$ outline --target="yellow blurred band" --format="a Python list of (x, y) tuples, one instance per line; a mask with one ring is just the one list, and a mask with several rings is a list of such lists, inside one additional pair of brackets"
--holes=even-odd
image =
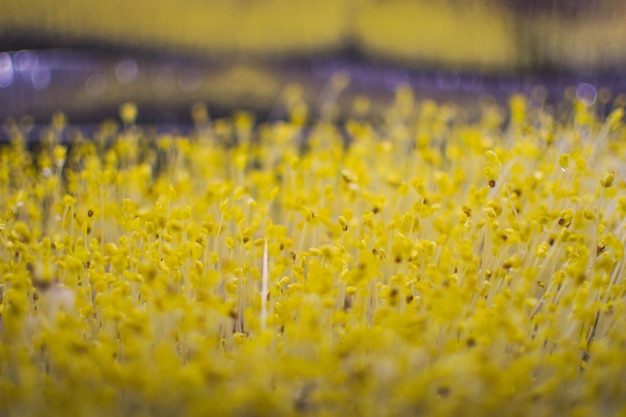
[(441, 65), (488, 70), (552, 67), (594, 69), (614, 69), (626, 62), (626, 5), (618, 0), (554, 0), (522, 2), (518, 0), (413, 1), (395, 0), (220, 0), (145, 0), (123, 1), (66, 0), (62, 1), (34, 0), (8, 0), (0, 12), (0, 39), (42, 39), (53, 44), (101, 44), (114, 47), (149, 49), (175, 49), (184, 52), (207, 54), (257, 54), (262, 56), (309, 55), (340, 50), (350, 47), (365, 55), (415, 65)]

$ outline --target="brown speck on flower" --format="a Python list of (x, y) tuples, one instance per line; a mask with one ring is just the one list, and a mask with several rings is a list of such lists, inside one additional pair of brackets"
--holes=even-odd
[(448, 397), (451, 393), (451, 389), (449, 387), (445, 386), (439, 386), (437, 390), (437, 395), (443, 398), (444, 398)]

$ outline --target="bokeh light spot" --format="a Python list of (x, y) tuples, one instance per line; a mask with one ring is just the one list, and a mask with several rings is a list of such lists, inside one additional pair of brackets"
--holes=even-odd
[(576, 98), (583, 104), (588, 107), (592, 106), (596, 102), (597, 96), (597, 89), (592, 84), (588, 83), (580, 83), (576, 88)]
[(10, 86), (13, 82), (14, 74), (13, 65), (11, 57), (8, 53), (0, 53), (0, 88), (5, 88)]
[(86, 81), (85, 86), (86, 91), (89, 96), (94, 98), (100, 96), (106, 92), (107, 86), (107, 80), (104, 74), (99, 73), (95, 73), (90, 76)]
[(123, 85), (130, 84), (135, 81), (139, 73), (139, 69), (137, 63), (134, 59), (126, 59), (121, 61), (116, 65), (115, 70), (116, 77), (119, 83)]
[(50, 69), (46, 67), (39, 67), (32, 69), (30, 73), (30, 77), (33, 87), (37, 90), (44, 90), (48, 88), (51, 82), (52, 76)]

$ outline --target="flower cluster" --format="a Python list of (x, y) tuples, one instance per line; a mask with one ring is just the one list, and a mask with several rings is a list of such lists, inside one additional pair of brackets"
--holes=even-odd
[(248, 112), (212, 121), (200, 105), (193, 108), (197, 126), (189, 133), (158, 134), (133, 124), (138, 110), (131, 104), (121, 107), (122, 127), (107, 122), (90, 139), (74, 131), (59, 114), (37, 144), (29, 147), (24, 127), (10, 120), (4, 127), (11, 141), (0, 148), (0, 414), (10, 416), (134, 416), (359, 415), (363, 416), (552, 415), (615, 415), (626, 411), (626, 333), (624, 245), (626, 241), (626, 129), (620, 108), (603, 120), (579, 102), (566, 122), (519, 96), (511, 98), (509, 119), (499, 107), (485, 107), (482, 120), (466, 121), (462, 109), (429, 101), (417, 102), (408, 89), (401, 89), (381, 121), (369, 120), (365, 99), (358, 100), (354, 117), (339, 124), (330, 117), (310, 124), (305, 106), (295, 98), (287, 121), (259, 125)]

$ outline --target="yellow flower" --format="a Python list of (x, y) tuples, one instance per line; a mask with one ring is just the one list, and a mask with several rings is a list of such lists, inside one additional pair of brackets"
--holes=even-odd
[[(126, 103), (119, 110), (125, 129), (110, 124), (66, 147), (57, 142), (68, 123), (57, 115), (40, 151), (30, 152), (18, 123), (6, 123), (12, 142), (0, 145), (0, 387), (1, 409), (11, 415), (114, 415), (121, 414), (240, 415), (254, 413), (278, 415), (447, 415), (587, 413), (593, 415), (619, 410), (624, 396), (623, 326), (626, 316), (623, 301), (626, 196), (620, 168), (625, 152), (619, 139), (624, 112), (615, 109), (604, 121), (578, 102), (572, 118), (557, 118), (520, 95), (509, 99), (510, 118), (499, 107), (485, 107), (482, 120), (468, 124), (457, 107), (416, 100), (408, 87), (401, 89), (379, 122), (369, 121), (366, 101), (355, 101), (355, 118), (345, 120), (345, 129), (332, 121), (334, 103), (325, 103), (323, 121), (304, 127), (314, 115), (304, 102), (304, 91), (291, 88), (284, 95), (289, 121), (257, 125), (253, 114), (242, 112), (209, 123), (205, 108), (195, 106), (193, 134), (154, 134), (153, 141), (136, 121), (137, 107)], [(338, 77), (328, 88), (343, 89), (346, 79)]]

